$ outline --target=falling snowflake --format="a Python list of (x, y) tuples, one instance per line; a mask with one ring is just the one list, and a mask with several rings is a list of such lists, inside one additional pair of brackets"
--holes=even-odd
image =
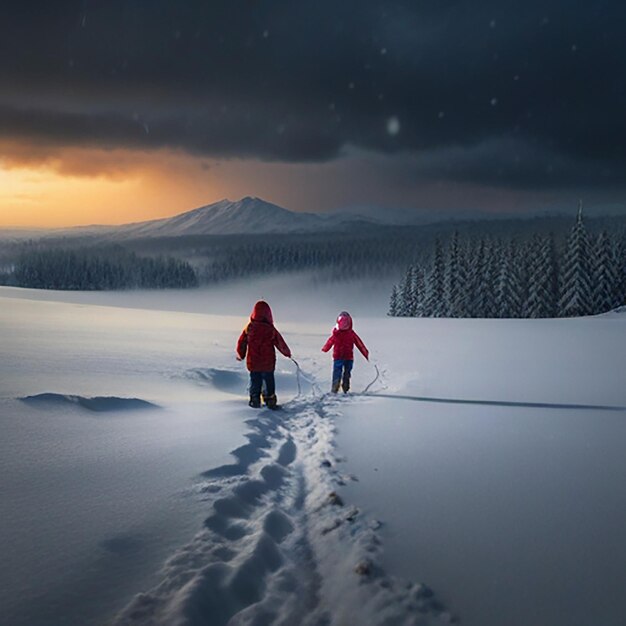
[(384, 46), (383, 48), (381, 48), (380, 53), (381, 55), (385, 55), (387, 54), (387, 50)]
[(494, 97), (490, 100), (491, 107), (492, 106), (496, 106), (498, 103), (498, 99)]
[(269, 36), (269, 32), (268, 30), (264, 30), (262, 35), (263, 37), (263, 38), (267, 39)]
[(394, 136), (398, 134), (400, 130), (400, 124), (399, 119), (395, 116), (391, 116), (387, 121), (386, 125), (387, 131), (389, 135)]
[(438, 118), (441, 119), (443, 119), (445, 115), (444, 111), (440, 111), (438, 114)]
[(494, 19), (492, 19), (489, 24), (490, 28), (494, 29), (496, 26), (496, 20)]

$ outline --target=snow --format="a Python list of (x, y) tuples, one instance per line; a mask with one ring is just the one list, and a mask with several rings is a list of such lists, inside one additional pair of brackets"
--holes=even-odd
[(398, 134), (401, 128), (399, 120), (395, 115), (387, 119), (386, 125), (387, 131), (389, 135), (394, 136)]
[(0, 598), (4, 623), (29, 625), (70, 623), (101, 624), (124, 606), (136, 591), (151, 583), (162, 562), (180, 545), (192, 538), (204, 518), (197, 477), (210, 465), (227, 462), (229, 450), (239, 445), (245, 426), (239, 404), (217, 384), (200, 386), (191, 382), (185, 373), (209, 363), (226, 371), (233, 369), (231, 335), (239, 329), (239, 321), (190, 315), (26, 300), (0, 297), (0, 342), (3, 354), (0, 364), (0, 491), (2, 495)]
[(286, 232), (300, 232), (318, 229), (324, 225), (319, 215), (293, 212), (255, 197), (246, 197), (236, 201), (224, 200), (192, 210), (170, 218), (126, 225), (117, 229), (118, 234), (128, 237), (179, 236), (188, 235), (219, 234), (223, 235), (248, 233), (252, 234)]
[[(625, 432), (623, 374), (626, 365), (623, 311), (586, 319), (542, 320), (466, 320), (386, 318), (388, 285), (312, 285), (295, 276), (186, 292), (66, 293), (0, 288), (0, 428), (0, 486), (5, 514), (0, 523), (0, 600), (5, 618), (16, 626), (58, 623), (174, 624), (433, 624), (461, 622), (472, 626), (614, 623), (621, 618), (621, 590), (626, 582), (624, 541), (626, 464), (620, 449)], [(273, 306), (276, 322), (303, 370), (297, 379), (294, 364), (280, 357), (277, 372), (278, 412), (246, 407), (246, 371), (234, 360), (233, 345), (255, 299), (266, 297)], [(327, 395), (331, 360), (319, 350), (343, 308), (354, 314), (356, 330), (371, 350), (372, 364), (356, 357), (351, 397)], [(382, 374), (365, 396), (359, 393), (376, 377), (375, 364)]]
[[(408, 579), (425, 579), (468, 626), (524, 625), (547, 626), (619, 623), (623, 588), (626, 583), (626, 545), (624, 541), (626, 464), (622, 445), (626, 431), (626, 392), (622, 383), (626, 364), (625, 317), (615, 313), (594, 318), (559, 320), (401, 320), (377, 345), (377, 359), (384, 377), (377, 397), (367, 397), (344, 406), (338, 422), (338, 447), (347, 458), (346, 471), (359, 477), (339, 492), (346, 500), (362, 503), (365, 514), (383, 519), (384, 568)], [(378, 329), (365, 320), (358, 329), (366, 339)]]

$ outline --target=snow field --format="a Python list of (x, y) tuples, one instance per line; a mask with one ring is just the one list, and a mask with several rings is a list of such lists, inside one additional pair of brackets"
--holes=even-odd
[[(31, 301), (29, 290), (1, 290), (0, 331), (8, 358), (0, 366), (0, 393), (5, 431), (2, 474), (7, 483), (30, 486), (11, 498), (14, 537), (23, 529), (22, 546), (38, 530), (23, 523), (44, 506), (49, 518), (44, 551), (67, 551), (66, 569), (74, 573), (64, 589), (54, 591), (58, 621), (46, 621), (39, 612), (12, 624), (35, 626), (66, 620), (75, 594), (85, 570), (83, 558), (99, 544), (123, 558), (94, 570), (105, 593), (90, 585), (82, 624), (99, 624), (117, 612), (117, 625), (304, 625), (465, 623), (480, 626), (534, 623), (523, 610), (538, 605), (549, 591), (522, 542), (498, 543), (517, 547), (509, 563), (526, 562), (508, 595), (486, 585), (466, 585), (466, 580), (479, 581), (490, 538), (479, 533), (501, 524), (497, 507), (472, 495), (484, 480), (493, 485), (506, 476), (525, 485), (510, 467), (512, 452), (539, 468), (536, 445), (550, 458), (567, 460), (567, 451), (579, 451), (585, 463), (567, 465), (547, 480), (551, 490), (542, 491), (540, 477), (526, 486), (528, 496), (549, 509), (552, 495), (580, 481), (588, 498), (606, 512), (604, 526), (586, 517), (594, 532), (572, 536), (572, 541), (587, 541), (576, 554), (601, 551), (592, 543), (608, 533), (612, 542), (626, 518), (621, 501), (611, 500), (605, 469), (608, 442), (621, 442), (620, 418), (626, 402), (623, 386), (626, 356), (623, 314), (568, 320), (460, 320), (363, 317), (373, 293), (307, 291), (295, 298), (293, 282), (270, 281), (189, 294), (189, 300), (171, 301), (171, 294), (148, 294), (147, 310), (132, 310), (143, 302), (141, 294), (97, 294), (99, 304), (121, 302), (126, 309), (91, 305), (94, 294), (69, 294), (75, 305)], [(255, 297), (266, 297), (274, 307), (278, 326), (304, 371), (300, 395), (293, 364), (279, 357), (276, 387), (283, 411), (255, 411), (246, 407), (247, 372), (233, 360), (234, 343)], [(354, 314), (356, 330), (371, 350), (371, 364), (356, 356), (352, 397), (327, 395), (332, 359), (319, 353), (337, 312), (345, 308)], [(154, 522), (162, 504), (185, 521), (184, 532), (165, 525), (160, 550), (133, 552), (134, 540), (142, 540), (141, 524)], [(583, 592), (557, 599), (573, 608), (599, 601), (594, 584)], [(89, 499), (101, 517), (116, 512), (105, 524), (71, 508), (77, 495)], [(41, 555), (20, 551), (23, 575), (33, 572)], [(585, 427), (591, 410), (591, 429), (603, 429), (596, 448), (588, 450)], [(211, 309), (211, 315), (159, 312), (159, 296), (165, 308)], [(56, 574), (49, 566), (40, 567), (35, 585), (43, 589)], [(618, 483), (625, 466), (610, 447), (610, 468)], [(143, 563), (154, 569), (117, 581), (113, 577)], [(449, 522), (476, 514), (477, 523), (459, 532)], [(472, 621), (480, 606), (499, 610), (490, 621)], [(375, 376), (374, 364), (382, 374), (370, 391), (379, 398), (358, 395)], [(157, 405), (146, 410), (128, 410), (133, 400)], [(42, 491), (29, 476), (50, 474)], [(466, 475), (466, 492), (455, 487), (456, 472)], [(66, 528), (90, 528), (65, 542)], [(503, 497), (501, 508), (512, 510), (516, 500)], [(465, 551), (464, 537), (476, 543), (476, 551)], [(194, 503), (171, 496), (186, 491)], [(474, 555), (460, 566), (456, 555)], [(13, 576), (0, 570), (0, 578), (11, 583)], [(601, 615), (611, 623), (611, 606)], [(81, 559), (70, 558), (78, 545)]]
[(377, 521), (364, 518), (358, 507), (343, 501), (335, 490), (356, 478), (345, 474), (335, 448), (335, 420), (343, 400), (326, 396), (297, 398), (279, 412), (262, 411), (247, 422), (250, 430), (246, 435), (248, 443), (232, 451), (236, 462), (206, 471), (204, 491), (212, 497), (211, 513), (204, 523), (205, 529), (165, 564), (162, 581), (154, 590), (137, 596), (116, 622), (120, 626), (157, 623), (199, 625), (301, 624), (305, 625), (358, 623), (412, 625), (455, 621), (426, 585), (414, 585), (388, 575), (380, 565), (381, 544)]
[(369, 398), (344, 404), (337, 420), (337, 447), (347, 458), (346, 471), (358, 474), (360, 481), (347, 483), (340, 495), (359, 503), (368, 515), (384, 520), (382, 566), (402, 577), (427, 580), (466, 626), (579, 626), (621, 623), (626, 554), (623, 529), (626, 522), (626, 466), (621, 445), (626, 435), (626, 391), (622, 380), (626, 366), (626, 317), (621, 312), (588, 318), (557, 320), (462, 320), (428, 319), (362, 320), (357, 329), (365, 341), (375, 345), (373, 357), (384, 376)]

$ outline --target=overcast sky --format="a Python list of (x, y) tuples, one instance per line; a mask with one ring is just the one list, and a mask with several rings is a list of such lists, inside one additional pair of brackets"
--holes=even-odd
[(170, 214), (227, 196), (257, 195), (296, 210), (325, 210), (350, 206), (406, 207), (424, 211), (525, 213), (569, 206), (580, 195), (592, 206), (624, 207), (626, 196), (626, 4), (618, 1), (527, 0), (325, 1), (190, 1), (138, 0), (26, 1), (0, 3), (0, 212), (0, 224), (115, 221)]

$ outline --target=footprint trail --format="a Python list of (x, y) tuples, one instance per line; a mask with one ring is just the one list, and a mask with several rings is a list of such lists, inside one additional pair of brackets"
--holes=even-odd
[(350, 478), (336, 468), (335, 423), (343, 398), (297, 397), (280, 412), (262, 410), (248, 422), (247, 443), (231, 451), (235, 462), (208, 470), (202, 474), (204, 496), (211, 507), (201, 532), (166, 562), (161, 573), (161, 582), (149, 592), (137, 595), (116, 620), (117, 626), (164, 625), (258, 626), (265, 625), (337, 626), (348, 623), (378, 625), (425, 625), (457, 622), (426, 585), (400, 580), (387, 574), (379, 565), (382, 543), (378, 530), (380, 522), (365, 519), (356, 503), (345, 503), (336, 490)]

